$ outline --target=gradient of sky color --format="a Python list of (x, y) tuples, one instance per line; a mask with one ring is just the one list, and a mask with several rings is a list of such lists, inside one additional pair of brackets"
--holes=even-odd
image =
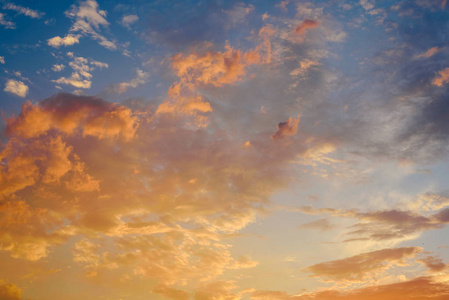
[(83, 299), (266, 300), (398, 300), (449, 300), (449, 164), (449, 8), (445, 0), (353, 0), (225, 1), (221, 0), (169, 1), (37, 1), (1, 0), (0, 5), (0, 103), (0, 299), (67, 300)]

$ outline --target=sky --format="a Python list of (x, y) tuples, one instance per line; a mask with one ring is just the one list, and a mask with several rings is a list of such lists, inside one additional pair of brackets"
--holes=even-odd
[(449, 156), (449, 7), (446, 0), (340, 0), (228, 1), (220, 0), (40, 1), (0, 0), (0, 299), (65, 300), (85, 299), (262, 300), (441, 300), (449, 298)]

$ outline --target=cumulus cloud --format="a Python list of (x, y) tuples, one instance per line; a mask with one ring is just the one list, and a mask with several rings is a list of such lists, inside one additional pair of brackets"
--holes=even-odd
[(444, 85), (449, 82), (449, 68), (445, 68), (445, 69), (438, 71), (437, 74), (432, 81), (432, 84), (436, 86), (440, 87)]
[(338, 260), (321, 263), (310, 266), (302, 270), (313, 273), (312, 277), (318, 277), (326, 281), (343, 282), (364, 282), (367, 277), (375, 277), (394, 265), (403, 264), (404, 260), (414, 256), (423, 250), (418, 247), (405, 247), (401, 248), (385, 249), (364, 253), (354, 256)]
[(92, 76), (91, 72), (97, 68), (108, 68), (108, 64), (90, 59), (85, 58), (81, 57), (76, 57), (72, 52), (68, 52), (67, 56), (73, 60), (69, 64), (73, 71), (70, 77), (61, 77), (58, 79), (52, 81), (58, 84), (62, 84), (69, 85), (73, 86), (77, 88), (90, 89), (92, 81), (91, 82)]
[(5, 86), (4, 91), (7, 92), (11, 93), (23, 98), (24, 97), (27, 95), (29, 87), (21, 81), (17, 80), (10, 79), (6, 82)]
[(14, 284), (7, 283), (3, 280), (0, 280), (0, 299), (5, 300), (18, 300), (22, 299), (21, 295), (23, 291)]
[(61, 46), (68, 46), (79, 43), (79, 38), (82, 36), (78, 35), (75, 35), (69, 34), (62, 38), (58, 36), (51, 38), (47, 40), (48, 45), (53, 47), (57, 48)]
[[(241, 142), (221, 134), (188, 125), (190, 116), (186, 113), (161, 113), (169, 108), (168, 103), (178, 103), (184, 111), (210, 112), (211, 108), (202, 98), (192, 100), (190, 88), (172, 89), (168, 99), (155, 108), (141, 107), (130, 108), (92, 97), (60, 93), (37, 104), (25, 103), (20, 114), (8, 120), (7, 129), (9, 141), (0, 154), (0, 192), (3, 198), (0, 208), (0, 248), (11, 256), (32, 261), (41, 260), (49, 255), (55, 247), (65, 244), (69, 239), (76, 239), (72, 252), (74, 262), (84, 269), (87, 277), (100, 279), (116, 275), (111, 270), (131, 270), (126, 280), (151, 280), (157, 284), (153, 293), (183, 298), (186, 294), (179, 287), (187, 283), (197, 286), (196, 298), (207, 297), (213, 292), (228, 297), (237, 295), (229, 282), (212, 283), (226, 271), (256, 267), (259, 263), (244, 254), (234, 256), (225, 240), (256, 220), (273, 193), (288, 183), (285, 171), (291, 159), (308, 150), (299, 139), (280, 147), (271, 141), (269, 133), (251, 138), (251, 147), (243, 147)], [(77, 73), (88, 72), (84, 65), (92, 66), (88, 59), (78, 59), (70, 53)], [(112, 243), (119, 251), (110, 253), (103, 243)]]
[(139, 17), (136, 15), (126, 15), (122, 17), (121, 23), (124, 27), (129, 28), (130, 28), (131, 25), (135, 23), (139, 20)]
[(209, 51), (205, 53), (192, 53), (188, 55), (184, 55), (180, 53), (172, 57), (172, 66), (176, 74), (184, 84), (192, 87), (198, 85), (208, 85), (221, 86), (239, 81), (246, 73), (246, 68), (251, 65), (263, 63), (263, 59), (258, 49), (251, 51), (245, 52), (226, 46), (226, 52), (215, 52)]
[(52, 70), (56, 72), (58, 72), (62, 71), (65, 67), (65, 65), (61, 64), (55, 64), (54, 66), (53, 64)]

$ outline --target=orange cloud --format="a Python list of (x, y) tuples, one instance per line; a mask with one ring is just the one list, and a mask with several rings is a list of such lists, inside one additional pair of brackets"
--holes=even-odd
[(16, 286), (16, 285), (8, 283), (4, 283), (6, 282), (2, 280), (0, 280), (0, 299), (5, 300), (18, 300), (22, 299), (21, 295), (22, 293), (21, 289)]
[(129, 109), (119, 105), (106, 102), (98, 98), (90, 98), (61, 93), (57, 95), (47, 99), (38, 105), (34, 105), (27, 101), (23, 106), (21, 114), (17, 117), (8, 120), (7, 132), (11, 136), (19, 136), (25, 138), (36, 137), (52, 129), (58, 130), (67, 134), (73, 134), (79, 129), (84, 136), (94, 136), (98, 138), (124, 138), (126, 141), (132, 138), (136, 130), (136, 120), (132, 115)]
[(438, 53), (441, 51), (441, 48), (437, 47), (434, 47), (420, 54), (415, 56), (415, 58), (419, 59), (420, 58), (429, 58)]
[(318, 27), (320, 23), (319, 22), (319, 21), (309, 19), (305, 19), (303, 22), (298, 25), (295, 29), (295, 33), (299, 35), (303, 35), (308, 31), (311, 29)]
[(326, 219), (320, 219), (320, 220), (309, 222), (301, 225), (297, 228), (304, 229), (315, 229), (323, 231), (327, 231), (332, 229), (333, 227), (333, 225)]
[(261, 63), (262, 59), (257, 49), (248, 52), (244, 52), (232, 48), (226, 45), (226, 52), (218, 52), (209, 51), (203, 54), (193, 53), (188, 55), (178, 54), (172, 57), (172, 66), (176, 74), (181, 80), (184, 85), (192, 87), (199, 85), (211, 85), (220, 87), (224, 85), (231, 84), (240, 80), (246, 73), (246, 68), (251, 65)]
[(432, 80), (432, 84), (436, 86), (440, 87), (449, 82), (449, 68), (445, 68), (437, 73), (437, 76)]
[(298, 118), (294, 118), (290, 117), (289, 120), (288, 120), (284, 122), (280, 122), (277, 126), (277, 132), (271, 136), (275, 140), (276, 140), (280, 139), (286, 136), (291, 136), (296, 134), (298, 129), (298, 127), (300, 120), (298, 116)]
[(361, 282), (365, 281), (366, 277), (371, 277), (389, 268), (395, 264), (399, 264), (406, 259), (414, 256), (418, 253), (422, 251), (422, 249), (418, 247), (405, 247), (401, 248), (384, 249), (365, 253), (343, 259), (316, 264), (302, 270), (313, 273), (312, 277), (319, 277), (326, 281), (334, 281), (339, 282), (343, 281), (356, 282)]
[(441, 258), (438, 258), (434, 256), (427, 256), (427, 257), (417, 260), (417, 261), (422, 263), (425, 266), (432, 272), (440, 272), (446, 269), (447, 268), (446, 264), (444, 264)]
[(446, 280), (442, 280), (438, 277), (420, 277), (408, 281), (392, 284), (375, 286), (364, 288), (345, 291), (328, 290), (324, 291), (294, 296), (283, 292), (273, 291), (257, 291), (252, 293), (252, 299), (263, 300), (376, 300), (380, 299), (387, 300), (445, 300), (449, 294), (449, 286)]

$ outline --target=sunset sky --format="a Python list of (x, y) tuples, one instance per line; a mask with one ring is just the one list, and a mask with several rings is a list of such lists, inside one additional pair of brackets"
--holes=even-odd
[(449, 7), (446, 0), (338, 0), (232, 1), (224, 0), (38, 1), (0, 0), (0, 300), (95, 300), (169, 300), (444, 300), (449, 298)]

